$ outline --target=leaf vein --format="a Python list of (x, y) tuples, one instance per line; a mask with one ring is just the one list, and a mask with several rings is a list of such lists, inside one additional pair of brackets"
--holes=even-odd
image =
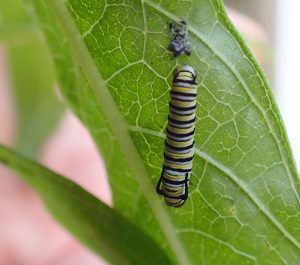
[[(238, 186), (251, 200), (256, 206), (273, 224), (284, 236), (286, 238), (295, 246), (300, 250), (300, 244), (297, 239), (292, 236), (283, 226), (269, 210), (264, 205), (258, 197), (254, 194), (252, 190), (249, 189), (247, 184), (238, 177), (235, 173), (220, 162), (205, 152), (195, 147), (195, 153), (197, 155), (222, 172)], [(129, 126), (128, 128), (130, 131), (143, 133), (158, 137), (165, 139), (165, 134), (160, 132), (155, 131), (150, 129), (144, 128), (137, 126)]]

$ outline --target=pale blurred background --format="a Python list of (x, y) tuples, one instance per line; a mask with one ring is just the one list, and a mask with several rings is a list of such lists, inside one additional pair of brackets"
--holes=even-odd
[[(112, 200), (103, 163), (87, 131), (71, 113), (65, 110), (64, 104), (57, 95), (57, 90), (51, 68), (51, 61), (45, 47), (40, 47), (41, 43), (35, 34), (36, 30), (32, 29), (27, 16), (20, 6), (20, 0), (0, 0), (0, 143), (15, 147), (25, 155), (38, 159), (54, 170), (72, 179), (110, 205)], [(229, 10), (231, 18), (244, 37), (262, 65), (270, 81), (285, 123), (296, 161), (300, 165), (300, 54), (300, 0), (226, 0), (225, 2)], [(100, 259), (75, 240), (51, 218), (34, 192), (18, 177), (0, 165), (0, 265), (83, 265), (106, 264)], [(39, 106), (39, 93), (47, 93), (47, 104)], [(43, 63), (47, 70), (42, 72), (38, 58), (33, 65), (32, 60), (36, 55), (43, 58)], [(31, 68), (35, 70), (34, 79), (30, 80)], [(44, 87), (44, 80), (48, 80), (48, 87)]]
[[(267, 48), (265, 52), (266, 56), (263, 60), (264, 69), (271, 84), (278, 105), (283, 118), (298, 168), (300, 167), (300, 29), (300, 0), (224, 0), (227, 6), (253, 19), (261, 28), (267, 38), (267, 43), (262, 43), (260, 38), (253, 42), (258, 46)], [(254, 33), (248, 32), (243, 32), (245, 35)]]

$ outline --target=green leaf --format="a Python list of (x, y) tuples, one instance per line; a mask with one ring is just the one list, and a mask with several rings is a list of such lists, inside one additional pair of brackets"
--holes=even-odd
[(102, 255), (110, 262), (114, 264), (135, 264), (139, 265), (160, 264), (171, 264), (164, 252), (156, 245), (152, 239), (148, 237), (138, 228), (115, 211), (84, 190), (79, 186), (67, 179), (57, 174), (34, 162), (23, 157), (11, 150), (1, 145), (0, 146), (0, 161), (6, 165), (18, 171), (23, 178), (37, 190), (43, 199), (46, 205), (54, 216), (78, 238), (97, 253)]
[(16, 131), (16, 143), (18, 150), (29, 156), (35, 156), (39, 150), (44, 141), (54, 129), (63, 111), (63, 106), (58, 100), (55, 91), (55, 78), (52, 59), (49, 55), (49, 51), (46, 45), (39, 39), (30, 19), (20, 0), (2, 0), (0, 4), (0, 13), (3, 14), (3, 29), (7, 29), (8, 33), (10, 29), (11, 34), (6, 34), (8, 39), (5, 39), (5, 32), (4, 34), (3, 41), (6, 45), (10, 73), (12, 86), (14, 90), (16, 105), (17, 126)]
[[(163, 1), (149, 0), (104, 1), (48, 0), (34, 4), (56, 61), (58, 75), (63, 93), (73, 109), (89, 129), (105, 159), (114, 198), (115, 209), (132, 220), (164, 247), (166, 251), (175, 264), (298, 264), (300, 255), (300, 213), (299, 180), (281, 119), (268, 84), (260, 68), (241, 38), (226, 16), (222, 2), (217, 0), (177, 1), (167, 0)], [(159, 202), (153, 190), (160, 175), (163, 155), (164, 130), (167, 122), (169, 91), (173, 71), (177, 64), (191, 64), (198, 72), (198, 96), (197, 119), (195, 139), (196, 145), (190, 197), (185, 206), (179, 209), (171, 209)], [(187, 21), (193, 50), (190, 59), (184, 56), (175, 61), (167, 50), (170, 38), (168, 23), (184, 17)]]

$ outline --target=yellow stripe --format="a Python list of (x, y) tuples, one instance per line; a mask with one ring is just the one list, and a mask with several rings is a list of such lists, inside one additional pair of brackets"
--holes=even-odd
[(167, 198), (170, 200), (177, 200), (174, 198), (181, 196), (179, 195), (183, 195), (185, 192), (185, 185), (181, 186), (183, 187), (169, 187), (169, 186), (164, 189), (164, 193), (169, 196), (173, 198)]
[(176, 153), (170, 152), (167, 150), (165, 150), (165, 154), (170, 157), (176, 159), (182, 159), (189, 158), (193, 156), (194, 152), (184, 153)]
[(175, 199), (175, 198), (179, 196), (184, 194), (185, 190), (184, 186), (179, 188), (173, 188), (175, 187), (169, 188), (168, 186), (168, 190), (165, 190), (165, 194), (170, 196), (173, 197), (174, 197), (174, 199), (171, 198), (169, 198), (167, 199), (173, 200), (177, 200), (179, 199)]
[(174, 163), (176, 164), (173, 163), (175, 162), (170, 162), (166, 160), (165, 159), (163, 164), (166, 166), (171, 167), (174, 169), (180, 169), (184, 170), (189, 169), (192, 167), (192, 162), (189, 162), (191, 163), (184, 165)]
[(167, 137), (166, 140), (169, 145), (176, 147), (185, 147), (191, 145), (192, 145), (194, 139), (193, 138), (187, 141), (180, 142), (176, 141), (173, 140)]
[(196, 89), (193, 85), (193, 87), (187, 87), (177, 86), (173, 86), (172, 89), (173, 91), (178, 92), (191, 94), (195, 94), (197, 90)]
[(164, 165), (170, 167), (175, 170), (179, 169), (180, 170), (190, 170), (192, 166), (192, 162), (190, 162), (187, 164), (183, 165), (172, 162), (173, 161), (164, 160)]
[(185, 179), (185, 175), (176, 176), (170, 175), (165, 173), (164, 176), (165, 178), (173, 181), (177, 181), (180, 180), (181, 181)]
[(183, 108), (187, 108), (192, 107), (196, 105), (196, 100), (190, 101), (182, 101), (174, 99), (171, 98), (171, 101), (172, 105)]
[(194, 130), (195, 126), (194, 125), (189, 128), (178, 128), (174, 127), (169, 124), (168, 125), (168, 130), (173, 133), (180, 134), (186, 134), (190, 133)]
[(165, 188), (165, 192), (166, 194), (171, 196), (172, 197), (176, 197), (184, 193), (185, 189), (184, 185), (181, 187), (169, 187), (169, 186)]
[[(163, 175), (167, 178), (170, 179), (176, 179), (176, 180), (180, 179), (182, 180), (186, 178), (186, 173), (179, 173), (182, 175), (174, 176), (176, 175), (172, 175), (168, 173), (166, 172), (168, 171), (164, 171)], [(189, 173), (188, 173), (189, 175), (191, 174)]]
[(193, 75), (189, 72), (179, 72), (178, 75), (178, 79), (186, 80), (191, 81), (193, 80)]
[(180, 121), (188, 121), (194, 119), (196, 114), (194, 113), (186, 115), (177, 115), (171, 112), (170, 111), (169, 115), (172, 119)]
[(166, 204), (172, 206), (177, 207), (179, 207), (185, 202), (181, 199), (179, 199), (175, 198), (177, 199), (172, 199), (167, 197), (163, 198), (165, 199)]

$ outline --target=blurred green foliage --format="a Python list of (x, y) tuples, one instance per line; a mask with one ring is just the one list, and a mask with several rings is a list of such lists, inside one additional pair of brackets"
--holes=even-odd
[(88, 246), (98, 254), (104, 257), (113, 264), (121, 265), (126, 264), (149, 265), (161, 264), (166, 265), (172, 264), (169, 259), (162, 249), (156, 243), (134, 224), (124, 218), (116, 211), (100, 201), (73, 182), (22, 156), (6, 148), (0, 144), (0, 161), (6, 165), (20, 173), (27, 182), (34, 187), (41, 197), (48, 208), (60, 222)]
[(42, 40), (42, 35), (38, 33), (35, 26), (34, 13), (24, 7), (24, 2), (17, 0), (0, 0), (0, 43), (4, 44), (7, 52), (7, 57), (9, 69), (11, 85), (13, 92), (15, 102), (16, 118), (16, 145), (18, 150), (22, 153), (28, 156), (33, 157), (37, 155), (40, 148), (46, 139), (56, 126), (63, 111), (63, 104), (58, 100), (57, 91), (55, 91), (55, 77), (52, 60), (47, 47)]

